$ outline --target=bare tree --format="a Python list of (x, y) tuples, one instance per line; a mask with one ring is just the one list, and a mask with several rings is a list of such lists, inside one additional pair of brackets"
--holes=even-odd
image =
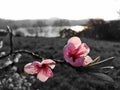
[[(46, 22), (44, 20), (40, 20), (36, 22), (37, 23), (32, 26), (35, 27), (39, 27), (40, 29), (40, 33), (44, 32), (43, 31), (42, 27), (43, 27), (47, 26)], [(38, 34), (39, 32), (37, 28), (36, 33), (36, 37), (38, 37)]]
[(53, 26), (69, 26), (70, 24), (69, 20), (63, 19), (58, 20), (54, 21)]

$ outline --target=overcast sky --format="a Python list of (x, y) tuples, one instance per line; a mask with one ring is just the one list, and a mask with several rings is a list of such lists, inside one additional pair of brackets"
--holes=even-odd
[(119, 14), (117, 12), (120, 8), (120, 0), (0, 0), (0, 18), (9, 19), (13, 19), (17, 20), (24, 19), (48, 19), (54, 17), (62, 18), (67, 19), (71, 19), (76, 20), (80, 19), (97, 18), (101, 18), (105, 20), (109, 20), (118, 19), (120, 18)]

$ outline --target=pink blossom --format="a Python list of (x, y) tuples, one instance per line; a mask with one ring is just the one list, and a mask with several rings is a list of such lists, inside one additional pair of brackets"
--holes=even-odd
[(24, 71), (29, 74), (37, 74), (37, 77), (40, 81), (45, 82), (48, 78), (52, 78), (53, 77), (53, 73), (51, 69), (54, 69), (55, 65), (55, 62), (53, 60), (49, 59), (46, 59), (41, 62), (35, 61), (31, 63), (26, 64), (24, 68)]
[(85, 66), (92, 62), (93, 61), (90, 56), (88, 56), (89, 51), (90, 53), (90, 48), (88, 47), (86, 43), (82, 43), (79, 37), (73, 37), (69, 39), (67, 43), (68, 44), (64, 46), (66, 47), (63, 48), (64, 57), (66, 61), (67, 62), (71, 64), (73, 66), (77, 67), (81, 66)]

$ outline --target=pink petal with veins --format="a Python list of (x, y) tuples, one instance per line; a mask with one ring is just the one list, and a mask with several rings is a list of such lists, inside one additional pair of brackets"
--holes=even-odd
[(92, 59), (90, 56), (86, 56), (84, 60), (83, 66), (86, 66), (94, 61)]
[(38, 73), (38, 69), (33, 63), (29, 63), (25, 65), (24, 70), (26, 73), (30, 74), (34, 74)]
[(72, 44), (76, 46), (74, 47), (79, 47), (77, 46), (81, 45), (81, 41), (79, 37), (73, 36), (75, 37), (71, 37), (68, 41), (68, 44), (72, 43)]
[(72, 60), (68, 62), (73, 66), (78, 67), (83, 66), (84, 61), (84, 57), (79, 57), (81, 58), (78, 58), (74, 61)]
[(78, 52), (75, 54), (79, 54), (80, 56), (84, 56), (88, 55), (89, 51), (90, 53), (90, 48), (88, 47), (86, 43), (82, 43), (78, 49)]
[(67, 46), (66, 45), (63, 49), (64, 59), (65, 57), (66, 62), (70, 62), (68, 61), (71, 60), (71, 56), (70, 58), (69, 55), (70, 52)]
[(43, 68), (45, 69), (41, 69), (38, 74), (37, 77), (40, 81), (44, 82), (49, 78), (53, 77), (53, 73), (50, 68)]

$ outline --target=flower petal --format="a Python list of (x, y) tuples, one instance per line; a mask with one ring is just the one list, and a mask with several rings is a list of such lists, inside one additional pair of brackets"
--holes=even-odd
[(70, 62), (69, 61), (71, 57), (69, 57), (69, 50), (67, 46), (66, 45), (63, 49), (64, 59), (65, 57), (66, 62)]
[(48, 78), (49, 77), (44, 75), (44, 71), (42, 70), (38, 73), (37, 77), (40, 81), (45, 82)]
[(79, 57), (81, 58), (77, 58), (74, 62), (73, 60), (71, 61), (68, 62), (73, 66), (78, 67), (83, 66), (84, 58), (85, 57)]
[(86, 66), (94, 61), (92, 59), (90, 56), (86, 56), (84, 60), (83, 66)]
[(74, 53), (77, 48), (81, 45), (81, 41), (79, 37), (73, 37), (69, 39), (67, 45), (63, 48), (68, 48), (69, 52)]
[(29, 74), (34, 74), (38, 73), (40, 64), (40, 62), (34, 61), (36, 62), (26, 64), (24, 68), (24, 71)]
[(76, 47), (80, 45), (81, 45), (81, 41), (79, 37), (73, 36), (75, 37), (72, 37), (68, 40), (68, 44), (71, 43), (75, 45)]
[(49, 78), (53, 77), (53, 73), (50, 68), (43, 68), (45, 69), (41, 69), (38, 74), (37, 77), (40, 81), (44, 82)]
[(67, 44), (66, 46), (68, 49), (70, 53), (74, 53), (75, 51), (79, 46), (78, 47), (71, 43)]
[(50, 59), (45, 59), (40, 63), (43, 64), (48, 64), (48, 66), (52, 69), (54, 69), (55, 65), (56, 62)]
[[(75, 40), (74, 42), (74, 38), (72, 39), (73, 38), (69, 39), (67, 45), (64, 47), (66, 47), (70, 50), (68, 51), (73, 53), (74, 53), (74, 52), (81, 44), (80, 38), (79, 40)], [(79, 42), (76, 42), (77, 41)]]
[(82, 43), (79, 48), (76, 54), (79, 54), (79, 56), (85, 56), (90, 52), (90, 48), (88, 47), (86, 43)]

